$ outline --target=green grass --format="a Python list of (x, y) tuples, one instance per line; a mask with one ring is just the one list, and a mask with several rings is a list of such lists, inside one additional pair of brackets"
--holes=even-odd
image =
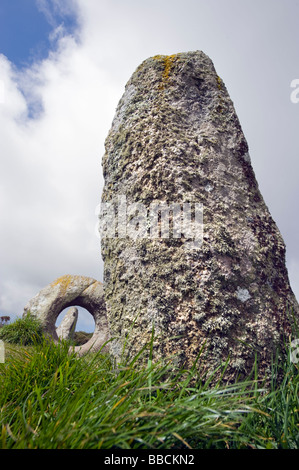
[[(215, 386), (200, 380), (199, 372), (200, 356), (190, 371), (175, 369), (171, 363), (165, 364), (153, 361), (151, 344), (139, 353), (149, 360), (141, 367), (136, 356), (132, 361), (115, 366), (109, 355), (98, 353), (79, 358), (74, 354), (69, 354), (69, 346), (67, 342), (56, 344), (46, 339), (40, 343), (26, 347), (6, 344), (6, 362), (0, 365), (0, 448), (27, 449), (31, 448), (46, 449), (98, 449), (118, 448), (125, 449), (150, 448), (160, 449), (213, 448), (219, 449), (268, 448), (299, 448), (299, 406), (298, 399), (299, 377), (298, 364), (293, 364), (287, 359), (283, 364), (273, 362), (273, 380), (268, 390), (262, 390), (255, 381), (248, 380), (228, 386), (219, 381)], [(278, 383), (276, 379), (279, 374), (284, 379)]]
[(86, 343), (92, 337), (93, 333), (88, 333), (81, 331), (75, 331), (73, 341), (75, 346), (80, 346)]
[[(272, 375), (273, 379), (269, 390), (265, 393), (255, 393), (256, 406), (264, 413), (258, 415), (250, 414), (240, 428), (241, 432), (255, 432), (262, 436), (264, 443), (263, 447), (270, 449), (299, 449), (299, 364), (291, 363), (288, 356), (284, 363), (280, 364), (276, 361), (274, 362)], [(280, 377), (278, 382), (277, 377)]]
[(9, 343), (15, 344), (28, 345), (35, 344), (38, 342), (42, 341), (43, 336), (42, 327), (38, 319), (29, 314), (28, 314), (23, 318), (19, 318), (14, 322), (10, 324), (4, 325), (0, 330), (0, 339)]

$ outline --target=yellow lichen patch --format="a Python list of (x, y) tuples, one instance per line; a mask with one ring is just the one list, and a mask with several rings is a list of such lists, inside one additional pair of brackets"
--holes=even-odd
[(163, 76), (162, 74), (163, 81), (167, 81), (169, 79), (170, 71), (173, 65), (176, 55), (174, 54), (175, 55), (166, 56), (164, 59), (164, 67)]
[(221, 78), (217, 75), (217, 85), (219, 90), (222, 90), (222, 82)]
[(164, 69), (162, 75), (162, 80), (161, 89), (163, 89), (164, 88), (166, 83), (169, 79), (171, 69), (175, 60), (177, 56), (177, 54), (173, 54), (173, 55), (166, 56), (162, 55), (157, 55), (153, 57), (154, 60), (163, 61), (164, 67)]
[(63, 289), (63, 292), (66, 292), (67, 289), (70, 283), (71, 283), (72, 277), (71, 275), (64, 275), (54, 281), (53, 282), (51, 285), (53, 288), (57, 286), (59, 286), (62, 291)]

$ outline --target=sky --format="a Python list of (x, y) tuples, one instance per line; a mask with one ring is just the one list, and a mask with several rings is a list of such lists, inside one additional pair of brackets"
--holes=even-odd
[[(249, 146), (252, 165), (263, 197), (284, 239), (287, 250), (287, 266), (292, 289), (299, 300), (299, 252), (297, 245), (299, 230), (298, 210), (299, 192), (298, 176), (299, 172), (299, 91), (291, 87), (293, 81), (299, 89), (299, 0), (132, 0), (0, 0), (0, 315), (21, 316), (26, 303), (44, 287), (63, 274), (80, 274), (103, 281), (103, 264), (100, 252), (100, 239), (95, 235), (96, 208), (100, 201), (103, 184), (101, 161), (104, 151), (104, 142), (110, 128), (117, 104), (131, 75), (142, 61), (151, 56), (197, 50), (203, 50), (212, 60), (218, 74), (223, 80), (233, 101)], [(92, 332), (93, 322), (91, 315), (81, 311), (77, 328)]]

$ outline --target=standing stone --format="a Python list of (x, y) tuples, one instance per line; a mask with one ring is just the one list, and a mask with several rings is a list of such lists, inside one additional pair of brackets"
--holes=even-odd
[[(104, 289), (110, 332), (116, 339), (111, 347), (115, 356), (119, 358), (125, 343), (127, 352), (132, 356), (151, 338), (152, 326), (159, 337), (154, 344), (154, 358), (174, 356), (178, 364), (190, 367), (204, 345), (204, 351), (200, 363), (203, 372), (212, 373), (220, 363), (230, 358), (226, 374), (227, 380), (251, 372), (256, 352), (259, 359), (260, 378), (269, 370), (272, 354), (291, 332), (290, 309), (298, 316), (298, 305), (291, 289), (285, 264), (285, 245), (259, 190), (252, 167), (247, 144), (232, 102), (223, 82), (216, 72), (212, 62), (204, 53), (197, 51), (167, 56), (155, 56), (143, 62), (132, 76), (118, 105), (112, 127), (106, 140), (103, 167), (105, 182), (102, 199), (102, 254), (104, 262)], [(155, 201), (166, 204), (177, 203), (185, 218), (187, 207), (192, 207), (190, 216), (195, 217), (195, 205), (203, 207), (203, 243), (200, 243), (200, 226), (192, 222), (197, 232), (188, 232), (184, 225), (180, 238), (175, 231), (180, 213), (170, 210), (170, 235), (153, 231), (151, 205)], [(162, 211), (156, 221), (158, 228), (162, 228)]]
[(59, 326), (60, 327), (57, 327), (56, 331), (58, 338), (66, 340), (71, 340), (74, 338), (74, 334), (78, 318), (78, 309), (75, 307), (71, 307), (66, 313)]

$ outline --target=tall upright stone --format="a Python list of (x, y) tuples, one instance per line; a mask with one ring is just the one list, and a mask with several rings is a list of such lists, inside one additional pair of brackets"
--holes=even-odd
[[(133, 355), (149, 340), (153, 326), (159, 338), (154, 345), (155, 358), (175, 355), (178, 364), (190, 366), (203, 346), (205, 352), (201, 364), (204, 371), (212, 372), (217, 365), (230, 357), (226, 375), (227, 379), (250, 372), (257, 352), (261, 378), (269, 369), (272, 354), (291, 332), (290, 309), (298, 316), (298, 305), (290, 286), (285, 261), (285, 246), (280, 233), (261, 195), (252, 167), (247, 144), (232, 102), (223, 82), (216, 72), (212, 62), (204, 53), (198, 51), (166, 56), (155, 56), (144, 61), (137, 69), (127, 84), (105, 143), (106, 151), (102, 162), (105, 181), (102, 199), (102, 254), (104, 262), (104, 283), (106, 307), (111, 335), (116, 338), (111, 348), (116, 357), (120, 357), (127, 335), (126, 352)], [(172, 210), (152, 215), (152, 204), (157, 201)], [(203, 237), (201, 242), (200, 214), (196, 224), (196, 208), (203, 207)], [(169, 220), (169, 230), (165, 229), (165, 220)], [(176, 229), (181, 220), (181, 231)]]

